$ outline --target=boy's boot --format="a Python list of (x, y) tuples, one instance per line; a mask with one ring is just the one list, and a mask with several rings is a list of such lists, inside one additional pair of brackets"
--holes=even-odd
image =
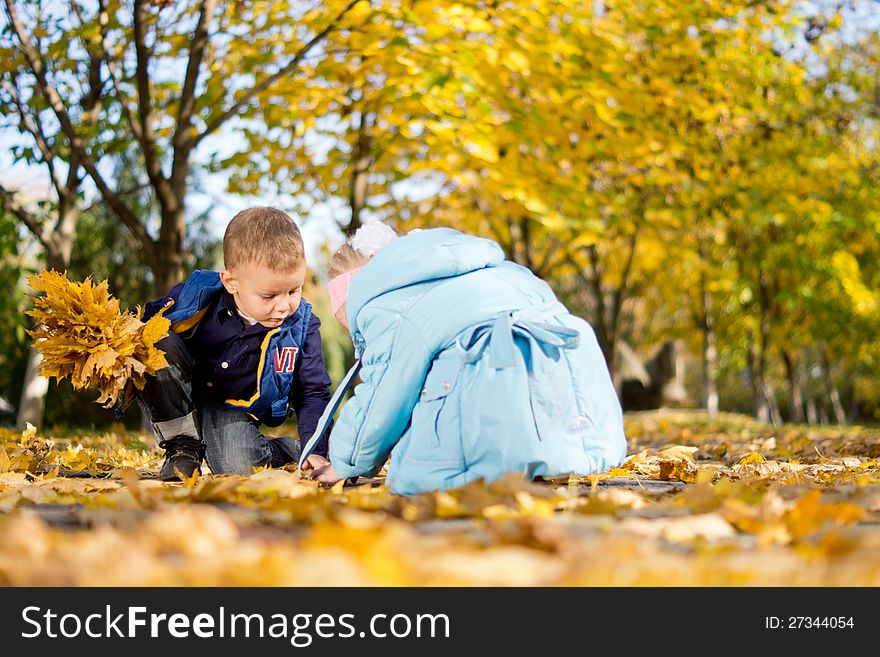
[(201, 474), (200, 466), (205, 454), (205, 448), (200, 440), (189, 436), (177, 436), (161, 440), (158, 445), (165, 450), (165, 459), (158, 478), (163, 481), (178, 481), (192, 477), (194, 472)]
[(205, 447), (200, 437), (200, 433), (196, 421), (196, 413), (192, 412), (184, 416), (169, 420), (153, 423), (153, 428), (159, 439), (159, 446), (165, 450), (165, 459), (158, 478), (163, 481), (175, 481), (190, 477), (196, 472), (201, 473), (200, 465), (205, 455)]

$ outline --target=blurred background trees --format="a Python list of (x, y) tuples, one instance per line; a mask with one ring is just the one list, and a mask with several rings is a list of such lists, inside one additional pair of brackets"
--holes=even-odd
[[(238, 194), (249, 203), (271, 200), (294, 213), (304, 226), (327, 220), (339, 228), (333, 244), (367, 220), (386, 220), (400, 229), (448, 224), (499, 241), (509, 257), (549, 281), (566, 305), (592, 323), (627, 408), (673, 403), (744, 412), (775, 422), (877, 422), (880, 297), (880, 37), (880, 5), (870, 0), (848, 2), (624, 0), (616, 2), (444, 2), (365, 0), (317, 2), (76, 2), (7, 0), (0, 41), (0, 129), (8, 159), (46, 183), (37, 195), (24, 177), (0, 179), (0, 272), (12, 292), (3, 303), (2, 395), (18, 409), (26, 355), (23, 273), (46, 265), (107, 278), (124, 302), (136, 305), (162, 293), (193, 266), (220, 267), (216, 242), (230, 214), (223, 205)], [(338, 380), (351, 349), (324, 311), (329, 366)], [(83, 422), (81, 414), (49, 396), (51, 422)], [(193, 201), (218, 180), (226, 189), (211, 208)], [(317, 255), (313, 293), (321, 312), (321, 255)]]

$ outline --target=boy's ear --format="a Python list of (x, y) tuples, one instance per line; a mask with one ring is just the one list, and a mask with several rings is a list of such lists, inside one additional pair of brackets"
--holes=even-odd
[(220, 279), (227, 292), (234, 295), (238, 290), (239, 284), (233, 273), (226, 270), (220, 271)]

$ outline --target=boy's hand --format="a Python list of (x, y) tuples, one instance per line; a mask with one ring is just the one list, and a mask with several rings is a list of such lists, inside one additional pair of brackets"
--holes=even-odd
[(316, 454), (310, 454), (303, 464), (303, 471), (310, 470), (317, 470), (331, 464), (330, 461), (324, 457)]
[(326, 464), (328, 465), (315, 469), (310, 478), (326, 484), (334, 484), (340, 480), (340, 478), (336, 473), (331, 463)]
[(303, 471), (312, 470), (311, 479), (316, 480), (323, 483), (332, 484), (336, 483), (340, 478), (336, 474), (329, 460), (322, 456), (315, 454), (311, 454), (303, 464)]

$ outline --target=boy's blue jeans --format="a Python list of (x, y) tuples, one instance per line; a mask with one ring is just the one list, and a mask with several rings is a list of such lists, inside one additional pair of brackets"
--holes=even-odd
[(192, 384), (193, 358), (182, 339), (176, 333), (170, 333), (156, 344), (165, 352), (168, 365), (153, 377), (148, 377), (144, 389), (138, 392), (137, 398), (142, 410), (151, 420), (154, 432), (161, 441), (180, 437), (200, 439), (205, 447), (205, 457), (212, 472), (216, 474), (253, 474), (254, 468), (267, 465), (278, 467), (298, 460), (300, 444), (289, 436), (274, 438), (263, 436), (255, 421), (245, 413), (228, 408), (222, 403), (207, 399), (195, 392)]

